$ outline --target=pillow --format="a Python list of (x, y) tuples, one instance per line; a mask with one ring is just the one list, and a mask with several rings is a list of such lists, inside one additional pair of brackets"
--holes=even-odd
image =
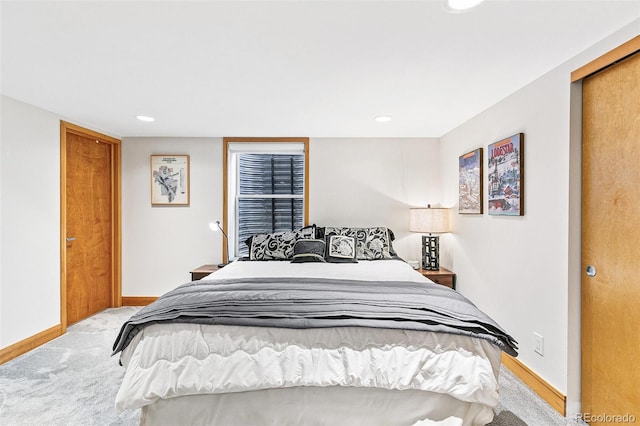
[(322, 262), (326, 262), (324, 258), (326, 245), (324, 240), (312, 239), (298, 239), (294, 245), (292, 263)]
[(356, 256), (356, 240), (352, 237), (340, 235), (328, 235), (326, 238), (326, 254), (325, 258), (327, 262), (334, 263), (357, 263)]
[[(316, 224), (306, 226), (297, 231), (303, 236), (300, 238), (310, 239), (319, 238), (324, 239), (324, 236), (320, 237), (317, 236), (317, 229)], [(252, 235), (244, 241), (248, 248), (251, 249), (252, 240), (254, 236)]]
[(320, 233), (324, 233), (325, 238), (334, 235), (342, 235), (354, 238), (357, 242), (356, 251), (356, 258), (360, 260), (368, 260), (391, 259), (395, 255), (395, 251), (392, 253), (390, 234), (388, 228), (384, 227), (356, 228), (346, 227), (325, 227), (324, 229), (320, 229)]
[(300, 231), (286, 231), (267, 234), (257, 234), (251, 237), (249, 253), (249, 260), (288, 260), (292, 258), (294, 245), (298, 239), (313, 239), (315, 236), (315, 226), (302, 228)]
[(317, 228), (316, 224), (312, 224), (301, 228), (298, 232), (299, 232), (307, 238), (313, 239), (318, 238), (316, 234), (317, 232)]
[(389, 252), (392, 258), (399, 258), (399, 257), (393, 246), (393, 241), (395, 240), (395, 236), (392, 230), (388, 228), (387, 228), (389, 235)]

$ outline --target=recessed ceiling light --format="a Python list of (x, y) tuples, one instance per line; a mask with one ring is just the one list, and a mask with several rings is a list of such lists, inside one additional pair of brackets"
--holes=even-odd
[(383, 116), (378, 116), (374, 118), (375, 121), (380, 122), (388, 122), (392, 120), (392, 117), (387, 115), (381, 115)]
[(136, 118), (141, 121), (147, 122), (151, 122), (155, 121), (155, 118), (149, 116), (141, 115), (137, 115)]
[(455, 13), (465, 12), (477, 6), (485, 0), (445, 0), (445, 9), (450, 12)]

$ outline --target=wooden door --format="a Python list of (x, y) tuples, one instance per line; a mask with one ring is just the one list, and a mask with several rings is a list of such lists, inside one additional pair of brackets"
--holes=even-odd
[(64, 131), (64, 184), (63, 257), (63, 288), (62, 306), (64, 326), (71, 324), (117, 304), (118, 266), (114, 261), (118, 252), (116, 235), (118, 223), (117, 218), (116, 186), (118, 181), (114, 175), (115, 166), (118, 156), (112, 140), (101, 135), (66, 124)]
[[(582, 269), (582, 411), (605, 421), (591, 421), (591, 424), (611, 424), (617, 422), (615, 416), (631, 415), (640, 420), (640, 266), (640, 53), (630, 57), (583, 80), (583, 130)], [(586, 270), (589, 266), (594, 267), (589, 275)]]

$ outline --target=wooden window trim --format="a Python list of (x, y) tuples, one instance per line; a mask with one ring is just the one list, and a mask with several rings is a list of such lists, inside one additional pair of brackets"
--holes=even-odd
[[(304, 144), (304, 159), (305, 163), (304, 168), (305, 179), (304, 186), (304, 209), (303, 222), (305, 226), (308, 225), (309, 219), (309, 137), (284, 137), (280, 138), (274, 137), (223, 137), (223, 177), (222, 181), (223, 187), (223, 217), (222, 224), (224, 232), (228, 234), (228, 148), (230, 143), (300, 143)], [(222, 259), (228, 259), (228, 255), (226, 245), (223, 238), (222, 245)]]

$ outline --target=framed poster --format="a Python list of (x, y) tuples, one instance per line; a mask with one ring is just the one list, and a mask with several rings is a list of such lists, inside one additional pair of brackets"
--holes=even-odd
[(460, 214), (483, 214), (483, 151), (481, 147), (459, 157), (459, 201), (458, 205)]
[(190, 201), (189, 186), (189, 155), (151, 155), (151, 202), (152, 206), (188, 206)]
[(523, 169), (524, 161), (523, 152), (524, 134), (520, 133), (489, 145), (488, 150), (488, 215), (522, 216), (524, 212), (524, 195)]

